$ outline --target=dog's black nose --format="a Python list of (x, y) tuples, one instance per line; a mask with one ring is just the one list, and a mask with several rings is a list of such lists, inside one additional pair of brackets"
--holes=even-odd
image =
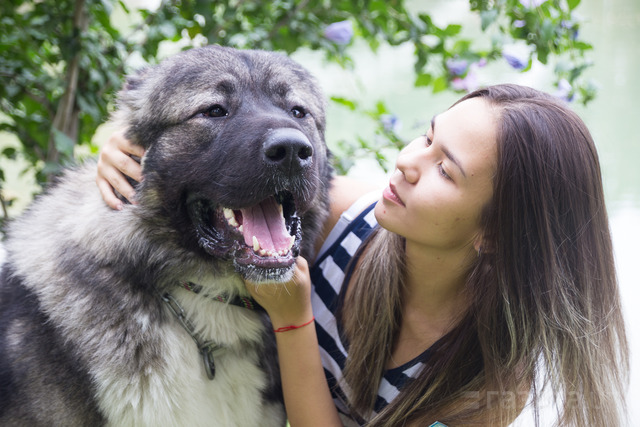
[(313, 148), (307, 137), (301, 131), (291, 128), (279, 128), (271, 131), (267, 136), (263, 145), (264, 158), (267, 163), (276, 166), (284, 172), (289, 174), (296, 173), (312, 165)]

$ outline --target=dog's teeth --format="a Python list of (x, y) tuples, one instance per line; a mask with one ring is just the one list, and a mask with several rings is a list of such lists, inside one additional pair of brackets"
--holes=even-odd
[(239, 225), (236, 220), (234, 212), (231, 209), (227, 208), (223, 208), (223, 213), (229, 225), (233, 226), (234, 227), (238, 227)]
[(243, 233), (243, 225), (239, 225), (238, 228), (239, 232), (242, 233)]
[(278, 204), (278, 209), (281, 216), (284, 216), (283, 211), (283, 206), (280, 204)]
[(295, 242), (295, 236), (290, 236), (290, 242), (288, 250), (289, 248), (290, 250), (293, 246)]
[(253, 249), (256, 253), (257, 252), (260, 250), (260, 245), (258, 240), (256, 236), (253, 236), (252, 240), (253, 242)]

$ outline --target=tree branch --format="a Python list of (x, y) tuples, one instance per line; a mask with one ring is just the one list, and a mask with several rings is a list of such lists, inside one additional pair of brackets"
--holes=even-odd
[[(77, 141), (78, 123), (78, 117), (76, 99), (79, 75), (79, 60), (81, 51), (81, 47), (79, 47), (67, 65), (66, 76), (66, 86), (65, 91), (59, 103), (52, 125), (52, 130), (50, 134), (47, 153), (46, 160), (50, 162), (59, 162), (59, 153), (55, 144), (55, 135), (54, 131), (58, 130), (68, 136), (73, 141)], [(75, 41), (77, 42), (77, 46), (82, 46), (80, 42), (82, 33), (86, 30), (88, 22), (88, 18), (85, 12), (85, 0), (76, 0), (75, 3), (73, 23)]]

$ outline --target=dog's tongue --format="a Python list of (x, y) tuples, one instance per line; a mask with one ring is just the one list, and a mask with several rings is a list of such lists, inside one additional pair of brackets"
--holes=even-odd
[(242, 214), (242, 223), (244, 240), (247, 245), (255, 248), (253, 236), (257, 238), (260, 248), (269, 251), (273, 251), (288, 250), (290, 247), (291, 237), (287, 231), (280, 205), (271, 197), (254, 206), (241, 210)]

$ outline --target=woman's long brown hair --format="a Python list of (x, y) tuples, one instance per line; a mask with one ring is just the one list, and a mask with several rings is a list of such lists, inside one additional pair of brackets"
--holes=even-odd
[[(507, 425), (517, 416), (527, 399), (531, 400), (537, 420), (541, 390), (549, 389), (556, 405), (558, 426), (623, 425), (629, 368), (628, 351), (598, 158), (593, 140), (582, 120), (560, 101), (532, 89), (514, 85), (500, 85), (475, 91), (457, 102), (480, 96), (496, 110), (498, 158), (493, 195), (482, 216), (483, 250), (468, 275), (466, 290), (471, 301), (469, 309), (447, 335), (436, 344), (424, 370), (368, 425), (391, 426), (420, 421), (430, 424), (437, 420), (449, 425)], [(351, 289), (339, 315), (350, 347), (344, 375), (351, 391), (352, 410), (366, 417), (370, 413), (401, 322), (402, 289), (405, 272), (404, 239), (381, 228), (369, 239), (350, 285)]]

